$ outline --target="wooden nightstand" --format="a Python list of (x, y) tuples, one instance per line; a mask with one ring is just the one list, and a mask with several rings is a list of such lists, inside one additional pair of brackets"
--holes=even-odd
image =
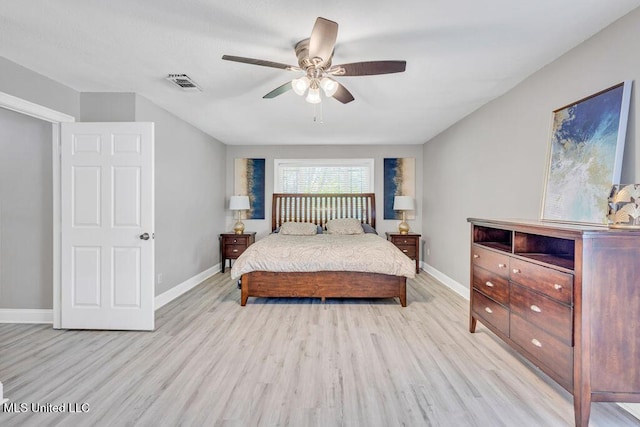
[(228, 233), (220, 234), (219, 238), (220, 242), (220, 256), (222, 263), (222, 267), (221, 271), (225, 273), (226, 263), (228, 259), (230, 268), (231, 266), (231, 260), (236, 259), (252, 244), (255, 242), (255, 232), (246, 232), (242, 234)]
[(421, 234), (414, 233), (402, 234), (398, 232), (386, 232), (386, 238), (390, 241), (406, 255), (413, 260), (415, 260), (416, 266), (416, 273), (420, 273), (419, 258), (419, 246)]

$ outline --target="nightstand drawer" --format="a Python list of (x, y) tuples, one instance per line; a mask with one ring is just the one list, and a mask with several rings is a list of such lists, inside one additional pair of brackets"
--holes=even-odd
[(416, 243), (417, 236), (402, 236), (393, 235), (395, 236), (391, 236), (391, 241), (394, 245), (398, 246), (409, 245), (415, 245)]
[(247, 246), (249, 240), (248, 236), (237, 236), (232, 237), (225, 237), (225, 244), (234, 245), (238, 245)]
[(236, 258), (239, 256), (246, 250), (247, 246), (244, 244), (240, 245), (240, 244), (228, 244), (224, 246), (224, 257), (227, 258)]
[(407, 256), (410, 258), (415, 259), (417, 254), (416, 255), (416, 250), (415, 245), (405, 245), (397, 244), (396, 246)]

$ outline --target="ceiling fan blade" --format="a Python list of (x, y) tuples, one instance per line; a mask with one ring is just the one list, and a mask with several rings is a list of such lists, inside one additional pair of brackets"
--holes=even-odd
[(309, 43), (309, 57), (313, 63), (315, 58), (320, 58), (320, 62), (316, 64), (320, 66), (327, 64), (331, 59), (337, 38), (338, 26), (336, 22), (328, 20), (324, 18), (318, 17), (312, 31)]
[(287, 70), (294, 71), (298, 71), (302, 70), (298, 67), (280, 63), (265, 60), (227, 55), (223, 55), (221, 59), (225, 60), (244, 63), (269, 67)]
[(274, 98), (292, 89), (292, 85), (291, 80), (275, 89), (263, 96), (263, 98), (268, 99)]
[(333, 97), (334, 98), (344, 104), (348, 103), (354, 100), (353, 96), (342, 84), (338, 83), (338, 88)]
[(404, 72), (406, 68), (406, 61), (400, 61), (393, 60), (389, 61), (373, 61), (336, 65), (330, 68), (327, 72), (330, 74), (338, 76), (352, 76), (375, 75), (394, 73)]

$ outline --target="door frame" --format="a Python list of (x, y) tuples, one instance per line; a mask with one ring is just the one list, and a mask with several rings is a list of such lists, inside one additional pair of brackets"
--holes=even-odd
[(61, 229), (61, 200), (60, 193), (61, 187), (60, 164), (60, 123), (76, 121), (75, 117), (60, 112), (0, 91), (0, 108), (4, 108), (48, 122), (52, 123), (52, 179), (53, 201), (52, 207), (53, 213), (53, 305), (53, 328), (59, 329), (61, 321), (61, 257), (60, 250), (61, 241), (60, 237)]

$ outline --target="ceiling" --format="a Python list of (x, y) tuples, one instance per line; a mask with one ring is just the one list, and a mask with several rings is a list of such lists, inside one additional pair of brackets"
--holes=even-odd
[[(188, 1), (148, 0), (33, 0), (0, 2), (0, 55), (81, 92), (135, 92), (226, 144), (254, 145), (273, 144), (422, 144), (489, 101), (508, 91), (523, 79), (640, 5), (640, 0), (484, 0), (408, 0), (401, 2), (373, 0), (327, 0), (305, 3), (280, 0), (192, 0)], [(293, 45), (309, 36), (318, 15), (339, 23), (333, 64), (373, 60), (407, 60), (407, 72), (387, 75), (337, 78), (355, 96), (355, 101), (344, 105), (333, 99), (323, 99), (321, 112), (290, 91), (273, 99), (262, 99), (265, 94), (298, 75), (294, 72), (220, 60), (223, 54), (250, 57), (297, 65)], [(202, 87), (204, 92), (185, 92), (164, 80), (168, 73), (186, 73)]]

